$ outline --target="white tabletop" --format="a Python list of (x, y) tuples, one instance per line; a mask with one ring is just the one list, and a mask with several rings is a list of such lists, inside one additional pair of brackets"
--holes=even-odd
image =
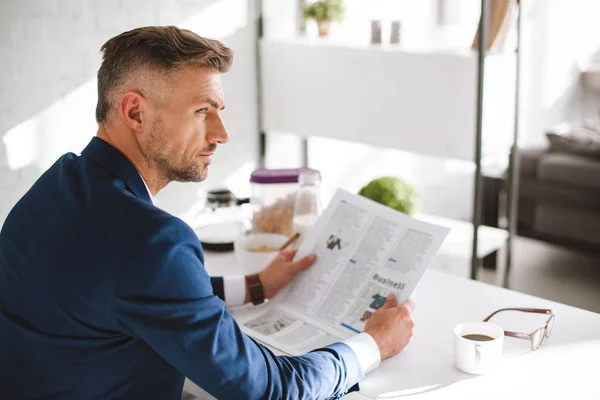
[[(412, 297), (417, 305), (413, 316), (416, 326), (414, 336), (409, 346), (398, 355), (383, 362), (377, 370), (371, 373), (360, 383), (361, 393), (354, 393), (344, 398), (356, 400), (370, 398), (395, 399), (409, 395), (420, 399), (489, 398), (503, 398), (523, 399), (572, 397), (578, 399), (600, 399), (600, 387), (597, 383), (597, 363), (600, 358), (600, 314), (595, 313), (478, 282), (456, 277), (430, 269), (424, 276)], [(557, 317), (551, 339), (536, 351), (531, 353), (528, 341), (511, 338), (505, 340), (503, 366), (492, 375), (478, 377), (462, 373), (453, 367), (453, 327), (459, 323), (480, 320), (495, 310), (508, 307), (551, 308)], [(545, 316), (511, 312), (498, 314), (492, 321), (507, 330), (531, 332), (544, 324)], [(228, 275), (242, 272), (232, 253), (222, 254), (206, 253), (206, 267), (211, 275)]]
[[(473, 223), (427, 214), (417, 214), (413, 218), (426, 222), (450, 228), (451, 229), (440, 249), (438, 253), (438, 257), (443, 257), (462, 260), (471, 260), (473, 236)], [(508, 232), (504, 229), (481, 225), (479, 228), (478, 254), (479, 258), (483, 258), (488, 255), (504, 247), (508, 238)], [(197, 203), (182, 215), (182, 219), (192, 226), (196, 226), (201, 220), (203, 225), (219, 221), (223, 221), (223, 217), (219, 217), (209, 214), (203, 214), (200, 218), (199, 213), (203, 208), (203, 204)]]

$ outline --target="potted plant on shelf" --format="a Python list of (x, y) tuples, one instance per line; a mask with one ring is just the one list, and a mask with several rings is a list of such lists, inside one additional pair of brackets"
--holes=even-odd
[(329, 35), (329, 32), (332, 21), (340, 21), (343, 17), (345, 11), (342, 0), (324, 0), (304, 5), (303, 10), (303, 15), (306, 20), (314, 19), (317, 24), (320, 37), (325, 37)]

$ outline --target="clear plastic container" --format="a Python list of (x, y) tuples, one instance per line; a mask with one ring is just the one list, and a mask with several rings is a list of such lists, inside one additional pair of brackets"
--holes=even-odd
[(315, 171), (302, 171), (299, 178), (299, 182), (300, 186), (297, 192), (296, 197), (293, 221), (293, 231), (300, 234), (300, 238), (296, 241), (295, 245), (299, 246), (307, 234), (317, 221), (322, 211), (321, 203), (320, 186), (321, 179), (319, 173)]
[(300, 186), (299, 181), (300, 173), (308, 171), (312, 171), (318, 174), (318, 171), (306, 168), (301, 168), (297, 169), (260, 169), (253, 172), (250, 179), (252, 190), (251, 202), (252, 208), (252, 231), (259, 233), (277, 233), (290, 236), (293, 232), (293, 225), (294, 209), (296, 198), (296, 193)]

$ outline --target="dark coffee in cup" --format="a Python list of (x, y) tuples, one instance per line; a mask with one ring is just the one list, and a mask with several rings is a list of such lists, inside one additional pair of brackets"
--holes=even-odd
[(486, 335), (480, 334), (465, 334), (467, 335), (463, 335), (462, 337), (469, 340), (478, 341), (489, 341), (494, 340), (494, 338)]

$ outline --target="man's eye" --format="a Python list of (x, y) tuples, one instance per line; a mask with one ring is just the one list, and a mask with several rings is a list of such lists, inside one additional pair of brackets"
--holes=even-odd
[(196, 110), (196, 114), (197, 113), (205, 114), (207, 112), (207, 108), (204, 108)]

